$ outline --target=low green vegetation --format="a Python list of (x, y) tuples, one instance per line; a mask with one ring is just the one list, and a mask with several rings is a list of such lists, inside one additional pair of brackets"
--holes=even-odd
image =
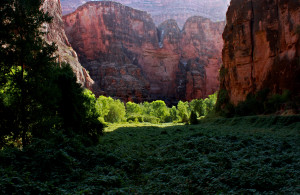
[(142, 123), (112, 124), (105, 129), (105, 134), (97, 145), (86, 147), (77, 137), (71, 138), (58, 134), (56, 139), (42, 140), (36, 140), (24, 150), (8, 149), (0, 152), (0, 170), (1, 174), (0, 187), (0, 194), (21, 194), (25, 192), (31, 194), (123, 194), (215, 194), (296, 194), (300, 193), (299, 183), (300, 173), (300, 155), (299, 151), (300, 147), (300, 116), (280, 117), (255, 117), (248, 117), (225, 119), (211, 119), (201, 120), (199, 125), (187, 125), (167, 123), (157, 124)]

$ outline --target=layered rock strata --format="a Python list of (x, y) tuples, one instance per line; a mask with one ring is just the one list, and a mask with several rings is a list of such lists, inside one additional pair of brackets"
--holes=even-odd
[(101, 68), (97, 67), (100, 64), (91, 62), (88, 66), (91, 70), (90, 75), (98, 81), (98, 89), (104, 89), (99, 91), (95, 93), (107, 96), (111, 96), (118, 99), (122, 99), (124, 101), (131, 101), (135, 102), (150, 101), (149, 96), (149, 92), (150, 86), (149, 82), (145, 79), (139, 66), (133, 64), (129, 64), (105, 63), (101, 64)]
[(58, 49), (56, 53), (59, 62), (62, 63), (62, 62), (69, 63), (75, 74), (77, 78), (77, 81), (85, 87), (91, 89), (94, 82), (89, 75), (85, 68), (82, 67), (78, 60), (77, 53), (73, 49), (70, 44), (65, 33), (64, 28), (64, 24), (62, 20), (62, 12), (61, 7), (60, 0), (45, 0), (43, 6), (44, 11), (49, 13), (49, 15), (53, 17), (52, 23), (45, 25), (47, 33), (45, 38), (48, 43), (55, 43)]
[[(122, 4), (139, 10), (146, 11), (151, 15), (156, 25), (158, 25), (167, 20), (172, 19), (176, 20), (180, 29), (184, 26), (185, 21), (190, 17), (195, 16), (201, 16), (210, 19), (214, 21), (224, 21), (227, 8), (229, 4), (230, 0), (184, 0), (150, 0), (113, 0)], [(73, 12), (80, 6), (87, 2), (86, 0), (62, 0), (63, 15)]]
[(244, 101), (249, 93), (254, 94), (261, 90), (268, 89), (274, 94), (281, 93), (285, 90), (289, 90), (299, 97), (300, 87), (300, 44), (299, 40), (300, 28), (300, 1), (294, 0), (276, 0), (272, 1), (266, 0), (232, 0), (227, 13), (227, 22), (223, 36), (224, 41), (223, 58), (223, 76), (221, 79), (221, 88), (227, 90), (231, 102), (236, 105), (239, 101)]
[[(180, 100), (190, 100), (196, 98), (202, 98), (216, 91), (219, 85), (217, 76), (219, 67), (221, 63), (221, 58), (222, 40), (221, 36), (224, 26), (224, 22), (214, 23), (207, 19), (200, 17), (192, 17), (186, 23), (182, 31), (179, 28), (175, 20), (167, 20), (157, 27), (149, 14), (114, 2), (89, 2), (80, 7), (74, 12), (63, 17), (65, 25), (65, 30), (71, 44), (78, 54), (80, 61), (89, 72), (96, 83), (98, 95), (103, 93), (120, 98), (126, 101), (134, 93), (133, 98), (138, 101), (162, 99), (170, 102)], [(114, 81), (114, 87), (117, 91), (113, 91), (110, 85), (111, 74), (104, 74), (108, 68), (113, 69)], [(121, 82), (124, 75), (130, 76), (136, 80), (132, 80), (125, 85)], [(127, 66), (132, 66), (139, 74), (133, 74), (128, 71), (122, 71)], [(129, 96), (128, 86), (131, 85), (132, 91)]]

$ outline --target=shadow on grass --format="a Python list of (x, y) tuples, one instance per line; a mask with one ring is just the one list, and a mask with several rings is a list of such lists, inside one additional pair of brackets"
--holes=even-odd
[(5, 194), (51, 194), (279, 194), (300, 194), (299, 183), (300, 174), (299, 169), (300, 150), (299, 133), (299, 116), (279, 117), (254, 116), (228, 119), (204, 119), (197, 125), (167, 124), (160, 125), (142, 124), (113, 124), (114, 131), (106, 132), (97, 146), (86, 147), (76, 140), (68, 140), (54, 142), (50, 140), (42, 140), (29, 147), (26, 151), (8, 150), (0, 152), (0, 173), (3, 177), (0, 181), (0, 193)]
[(174, 126), (154, 125), (118, 127), (113, 132), (107, 132), (100, 142), (101, 147), (124, 161), (125, 172), (130, 179), (126, 185), (134, 189), (139, 193), (174, 193), (193, 194), (237, 193), (271, 193), (276, 192), (289, 193), (298, 192), (296, 185), (299, 172), (297, 172), (299, 155), (299, 116), (253, 116), (228, 119), (221, 118), (200, 120), (198, 125), (180, 125), (174, 124)]
[(211, 133), (215, 134), (240, 133), (254, 133), (260, 130), (268, 134), (276, 132), (288, 133), (298, 135), (300, 131), (300, 115), (295, 115), (291, 116), (250, 116), (246, 117), (226, 118), (204, 118), (199, 120), (199, 124), (195, 125), (179, 124), (173, 124), (169, 123), (165, 124), (145, 124), (141, 123), (133, 124), (123, 124), (113, 125), (114, 127), (112, 131), (104, 133), (107, 136), (133, 138), (144, 136), (145, 137), (150, 138), (154, 136), (178, 136), (192, 134), (196, 132)]

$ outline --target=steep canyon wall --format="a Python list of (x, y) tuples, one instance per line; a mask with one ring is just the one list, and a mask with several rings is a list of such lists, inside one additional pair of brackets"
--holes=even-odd
[(221, 35), (224, 27), (224, 22), (219, 22), (215, 23), (208, 19), (200, 17), (192, 17), (187, 20), (181, 32), (175, 20), (168, 20), (156, 27), (150, 15), (145, 12), (133, 9), (118, 3), (110, 2), (89, 2), (80, 7), (74, 12), (63, 17), (66, 33), (71, 44), (78, 54), (80, 61), (89, 72), (95, 83), (94, 91), (98, 94), (105, 94), (125, 100), (141, 101), (157, 99), (163, 99), (170, 102), (180, 99), (185, 100), (190, 100), (196, 98), (202, 98), (216, 91), (219, 85), (218, 78), (218, 72), (221, 62), (221, 51), (223, 44)]
[(64, 62), (69, 63), (75, 74), (77, 78), (77, 81), (87, 88), (92, 88), (93, 82), (85, 68), (83, 68), (79, 62), (78, 58), (76, 53), (71, 46), (68, 40), (64, 30), (64, 24), (62, 20), (62, 11), (61, 7), (60, 0), (45, 0), (43, 6), (44, 11), (49, 13), (53, 18), (52, 24), (47, 24), (46, 29), (47, 34), (46, 34), (45, 38), (48, 43), (55, 43), (58, 49), (56, 53), (60, 62)]
[(283, 90), (290, 90), (295, 96), (299, 96), (300, 88), (300, 43), (299, 39), (300, 31), (300, 1), (296, 0), (246, 0), (242, 1), (238, 0), (232, 0), (227, 13), (227, 22), (223, 36), (224, 41), (223, 58), (223, 75), (221, 79), (221, 89), (227, 90), (231, 102), (236, 105), (239, 101), (244, 101), (249, 93), (254, 94), (261, 90), (268, 89), (274, 94), (283, 92)]

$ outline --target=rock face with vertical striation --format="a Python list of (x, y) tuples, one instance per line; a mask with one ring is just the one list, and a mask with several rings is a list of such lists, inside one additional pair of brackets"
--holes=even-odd
[[(139, 10), (146, 11), (151, 15), (153, 19), (155, 24), (158, 25), (165, 21), (169, 19), (173, 19), (177, 21), (179, 28), (182, 28), (189, 17), (196, 16), (200, 16), (211, 19), (213, 21), (225, 21), (225, 14), (230, 1), (231, 0), (150, 0), (113, 0), (122, 4)], [(61, 0), (64, 15), (72, 12), (76, 10), (80, 6), (87, 2), (86, 0)]]
[[(126, 7), (118, 3), (108, 2), (89, 2), (83, 6), (79, 7), (77, 12), (64, 16), (65, 30), (72, 45), (79, 55), (80, 60), (84, 67), (88, 69), (97, 87), (93, 91), (98, 95), (107, 95), (118, 98), (125, 100), (123, 101), (133, 100), (138, 102), (149, 99), (149, 84), (142, 70), (141, 62), (143, 50), (155, 48), (154, 44), (158, 44), (156, 28), (150, 16), (146, 13)], [(124, 69), (125, 65), (129, 65), (136, 70), (129, 72)], [(129, 74), (138, 72), (138, 74)], [(128, 76), (132, 76), (130, 80)], [(131, 87), (131, 92), (128, 91)]]
[(246, 0), (242, 1), (238, 0), (232, 0), (227, 13), (227, 23), (223, 34), (224, 44), (223, 54), (224, 74), (221, 80), (221, 88), (227, 90), (231, 102), (236, 105), (239, 101), (244, 101), (249, 93), (256, 93), (261, 90), (268, 89), (273, 93), (282, 93), (283, 90), (289, 90), (299, 97), (300, 87), (300, 43), (299, 39), (300, 31), (300, 1), (296, 0)]
[[(219, 85), (217, 77), (221, 59), (222, 40), (221, 36), (224, 26), (224, 22), (214, 23), (207, 19), (200, 17), (193, 17), (188, 20), (182, 32), (174, 20), (168, 20), (156, 27), (150, 15), (145, 12), (133, 9), (118, 3), (112, 2), (89, 2), (80, 7), (74, 12), (63, 17), (65, 25), (65, 30), (71, 44), (78, 54), (80, 61), (83, 65), (90, 73), (99, 89), (93, 89), (98, 95), (103, 94), (108, 95), (122, 99), (126, 101), (130, 100), (139, 101), (162, 99), (170, 103), (180, 100), (187, 100), (205, 97), (217, 90)], [(128, 71), (127, 66), (135, 70), (132, 72)]]
[(220, 22), (214, 23), (208, 19), (200, 17), (195, 16), (188, 19), (184, 26), (181, 39), (181, 48), (182, 52), (181, 57), (181, 62), (188, 67), (186, 67), (187, 80), (186, 87), (186, 99), (190, 100), (201, 97), (206, 97), (219, 89), (219, 84), (218, 73), (220, 66), (222, 62), (220, 55), (221, 55), (221, 50), (223, 46), (223, 42), (221, 38), (221, 34), (224, 28), (224, 22)]
[(72, 48), (68, 40), (64, 30), (64, 24), (62, 20), (62, 12), (61, 7), (60, 0), (45, 0), (43, 6), (44, 11), (50, 13), (48, 14), (54, 18), (51, 24), (47, 24), (46, 29), (47, 33), (45, 38), (48, 43), (55, 43), (58, 48), (57, 54), (59, 62), (64, 62), (69, 63), (73, 70), (77, 78), (77, 81), (85, 87), (91, 89), (93, 82), (85, 68), (82, 67), (78, 60), (77, 54)]

